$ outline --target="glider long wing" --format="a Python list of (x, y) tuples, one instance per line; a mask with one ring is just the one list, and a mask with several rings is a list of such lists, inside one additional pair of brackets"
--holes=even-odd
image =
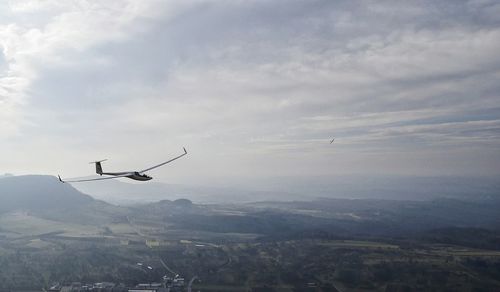
[(130, 176), (134, 174), (132, 173), (128, 173), (126, 174), (119, 175), (108, 177), (102, 177), (90, 179), (77, 179), (63, 180), (59, 175), (58, 177), (61, 182), (66, 183), (85, 182), (90, 181), (94, 181), (112, 179)]
[(159, 167), (174, 161), (188, 154), (185, 148), (183, 148), (184, 152), (184, 153), (178, 156), (167, 161), (154, 166), (143, 170), (138, 172), (141, 173), (141, 174), (148, 171)]

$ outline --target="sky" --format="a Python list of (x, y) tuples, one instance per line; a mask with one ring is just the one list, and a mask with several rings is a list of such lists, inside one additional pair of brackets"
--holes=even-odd
[(274, 0), (84, 1), (16, 1), (0, 1), (0, 172), (19, 174), (61, 174), (64, 178), (94, 173), (89, 161), (108, 158), (103, 168), (110, 171), (142, 169), (182, 153), (182, 146), (187, 148), (189, 156), (149, 173), (160, 182), (194, 183), (275, 177), (337, 176), (346, 174), (432, 176), (437, 175), (500, 176), (500, 2), (493, 0), (391, 1)]

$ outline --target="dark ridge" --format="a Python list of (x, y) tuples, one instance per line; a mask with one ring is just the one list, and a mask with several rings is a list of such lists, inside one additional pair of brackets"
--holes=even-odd
[(4, 177), (0, 179), (0, 213), (18, 209), (38, 211), (45, 210), (72, 209), (77, 208), (95, 201), (93, 198), (80, 192), (68, 184), (64, 184), (58, 181), (56, 177), (44, 175), (27, 175), (21, 176)]

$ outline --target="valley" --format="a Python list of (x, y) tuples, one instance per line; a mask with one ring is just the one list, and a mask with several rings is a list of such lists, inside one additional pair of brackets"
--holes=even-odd
[[(0, 213), (0, 290), (34, 290), (47, 289), (55, 284), (109, 282), (130, 286), (157, 281), (164, 276), (174, 277), (178, 274), (188, 279), (196, 276), (201, 280), (194, 283), (193, 287), (201, 291), (420, 291), (436, 287), (440, 290), (467, 291), (477, 289), (485, 291), (499, 289), (500, 263), (500, 216), (497, 211), (500, 204), (495, 200), (469, 202), (453, 199), (418, 201), (319, 199), (307, 201), (212, 204), (196, 204), (186, 199), (168, 200), (126, 207), (120, 207), (92, 199), (84, 202), (76, 195), (79, 204), (53, 207), (15, 207)], [(64, 188), (62, 193), (73, 190)], [(53, 183), (49, 176), (47, 183)]]

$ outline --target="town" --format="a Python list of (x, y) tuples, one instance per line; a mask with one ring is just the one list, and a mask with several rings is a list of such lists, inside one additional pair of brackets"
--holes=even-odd
[(181, 292), (186, 291), (191, 292), (193, 282), (198, 279), (196, 276), (191, 279), (186, 287), (184, 278), (177, 275), (173, 278), (164, 276), (160, 282), (146, 283), (141, 283), (134, 286), (130, 287), (121, 283), (117, 284), (112, 282), (87, 283), (75, 282), (64, 284), (56, 283), (49, 288), (48, 291), (55, 292), (81, 292), (85, 291), (108, 292)]

